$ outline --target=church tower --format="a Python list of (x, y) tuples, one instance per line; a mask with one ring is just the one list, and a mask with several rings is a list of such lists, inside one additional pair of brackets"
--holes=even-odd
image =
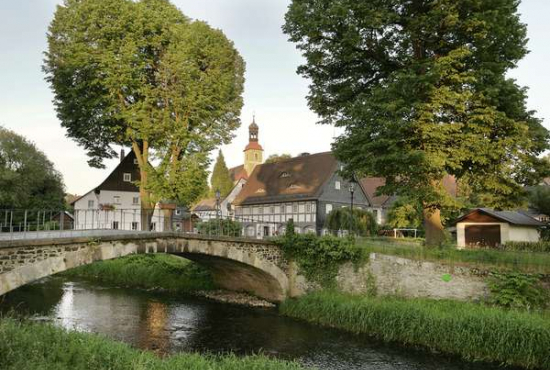
[(249, 127), (249, 142), (244, 151), (245, 156), (244, 165), (244, 169), (249, 177), (250, 176), (255, 167), (259, 164), (263, 164), (263, 150), (262, 146), (258, 142), (258, 137), (259, 127), (255, 122), (255, 118), (254, 116), (253, 121)]

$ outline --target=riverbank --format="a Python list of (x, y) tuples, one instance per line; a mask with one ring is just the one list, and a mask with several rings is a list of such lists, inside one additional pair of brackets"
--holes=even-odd
[(2, 318), (0, 322), (0, 363), (3, 370), (39, 369), (74, 370), (117, 370), (140, 369), (157, 370), (180, 369), (207, 370), (297, 370), (304, 369), (299, 364), (272, 359), (263, 356), (237, 357), (233, 355), (223, 356), (213, 356), (194, 354), (180, 354), (160, 359), (151, 352), (134, 349), (125, 344), (104, 338), (98, 335), (69, 331), (47, 324), (19, 321), (12, 318)]
[(420, 300), (406, 300), (397, 298), (357, 296), (333, 292), (318, 292), (300, 298), (285, 301), (280, 307), (280, 311), (283, 315), (307, 321), (314, 324), (341, 329), (352, 332), (365, 334), (387, 342), (394, 342), (416, 347), (420, 347), (435, 352), (456, 355), (470, 361), (484, 361), (524, 367), (528, 369), (550, 369), (550, 317), (542, 314), (506, 310), (469, 303), (450, 301)]
[(148, 254), (144, 255), (132, 255), (112, 260), (98, 262), (63, 272), (60, 276), (90, 279), (97, 283), (151, 290), (166, 291), (176, 293), (190, 293), (196, 291), (206, 291), (216, 289), (215, 285), (209, 272), (198, 265), (186, 259), (164, 254)]

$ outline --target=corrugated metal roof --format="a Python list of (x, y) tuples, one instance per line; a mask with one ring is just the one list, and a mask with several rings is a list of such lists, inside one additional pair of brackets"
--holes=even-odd
[(514, 225), (540, 227), (545, 225), (543, 223), (524, 213), (519, 211), (497, 211), (493, 209), (487, 208), (478, 208), (469, 212), (463, 216), (459, 218), (454, 222), (455, 224), (461, 221), (466, 218), (471, 214), (477, 211), (481, 212), (498, 219), (509, 223)]

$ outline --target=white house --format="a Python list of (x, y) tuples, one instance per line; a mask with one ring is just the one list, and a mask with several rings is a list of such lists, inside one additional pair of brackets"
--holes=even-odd
[(526, 242), (538, 242), (540, 238), (538, 229), (545, 224), (521, 212), (513, 211), (497, 211), (486, 208), (479, 208), (473, 210), (455, 221), (457, 237), (457, 244), (458, 248), (462, 248), (474, 246), (483, 246), (496, 247), (509, 241)]
[[(124, 156), (124, 152), (121, 153), (121, 161), (117, 166), (102, 183), (71, 203), (74, 208), (74, 229), (109, 229), (132, 230), (141, 230), (141, 205), (139, 189), (134, 182), (140, 178), (139, 168), (135, 154), (132, 150), (128, 155)], [(151, 223), (151, 230), (163, 230), (165, 221), (161, 210), (156, 206)]]

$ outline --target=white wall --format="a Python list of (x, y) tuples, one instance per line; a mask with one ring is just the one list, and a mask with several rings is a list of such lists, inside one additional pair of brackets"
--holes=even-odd
[(530, 227), (511, 225), (507, 223), (495, 223), (497, 222), (489, 223), (475, 223), (461, 222), (456, 224), (457, 232), (457, 246), (460, 250), (466, 247), (465, 236), (465, 227), (471, 225), (500, 225), (501, 237), (501, 243), (504, 244), (508, 241), (514, 241), (535, 242), (539, 241), (540, 237), (538, 230), (534, 227)]
[(533, 227), (529, 227), (521, 226), (510, 225), (509, 230), (509, 241), (539, 242), (540, 238), (540, 235), (537, 229)]

